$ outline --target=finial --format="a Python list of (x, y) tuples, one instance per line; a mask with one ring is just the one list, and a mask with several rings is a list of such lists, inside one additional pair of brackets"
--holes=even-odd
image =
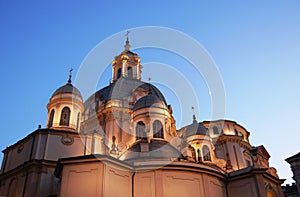
[(193, 116), (193, 123), (197, 123), (197, 119), (196, 118), (194, 106), (192, 106)]
[(151, 77), (148, 78), (148, 82), (149, 88), (148, 95), (152, 94), (152, 90), (150, 82), (151, 82)]
[(69, 76), (68, 83), (71, 84), (72, 80), (71, 81), (72, 77), (72, 73), (73, 69), (72, 67), (69, 71)]
[(125, 35), (126, 37), (126, 42), (124, 46), (125, 47), (125, 51), (130, 51), (130, 46), (131, 48), (129, 41), (129, 36), (128, 36), (130, 32), (131, 31), (127, 31)]
[(131, 31), (127, 31), (125, 35), (126, 35), (127, 40), (128, 42), (128, 36), (130, 32)]

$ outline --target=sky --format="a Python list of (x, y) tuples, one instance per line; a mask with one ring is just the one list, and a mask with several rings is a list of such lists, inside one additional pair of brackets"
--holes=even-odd
[[(66, 83), (70, 67), (75, 68), (73, 73), (75, 77), (87, 55), (102, 41), (113, 35), (120, 34), (125, 35), (126, 30), (131, 29), (130, 39), (133, 48), (135, 43), (134, 28), (146, 26), (154, 26), (173, 29), (184, 33), (200, 43), (209, 54), (216, 64), (224, 85), (226, 98), (226, 113), (224, 118), (236, 121), (251, 132), (250, 143), (255, 146), (263, 144), (270, 154), (270, 165), (276, 167), (280, 178), (288, 180), (284, 183), (292, 183), (292, 173), (289, 166), (284, 160), (288, 157), (298, 153), (300, 149), (299, 137), (300, 99), (300, 36), (300, 2), (295, 0), (285, 1), (255, 1), (177, 1), (171, 0), (133, 1), (53, 1), (49, 2), (33, 1), (13, 1), (0, 0), (0, 87), (2, 91), (0, 104), (2, 112), (0, 120), (1, 127), (0, 150), (16, 142), (35, 130), (40, 123), (45, 128), (47, 117), (46, 106), (54, 90)], [(199, 102), (196, 112), (198, 121), (210, 120), (211, 100), (208, 87), (204, 80), (193, 76), (192, 72), (184, 68), (190, 64), (178, 56), (166, 51), (143, 48), (134, 50), (141, 56), (141, 63), (156, 62), (173, 66), (186, 77), (195, 89)], [(152, 82), (162, 89), (168, 101), (174, 107), (175, 119), (182, 119), (176, 126), (186, 125), (193, 115), (181, 117), (180, 108), (174, 92), (155, 81)], [(109, 84), (111, 70), (109, 65), (101, 65), (107, 68), (99, 83), (97, 89)], [(172, 79), (168, 72), (158, 74)], [(145, 67), (143, 74), (144, 81), (148, 78)], [(121, 52), (125, 42), (121, 42), (119, 47)], [(148, 36), (144, 39), (155, 40), (155, 37)]]

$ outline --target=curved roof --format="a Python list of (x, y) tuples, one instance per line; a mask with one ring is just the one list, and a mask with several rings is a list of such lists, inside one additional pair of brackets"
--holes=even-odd
[(68, 83), (60, 87), (53, 93), (52, 97), (58, 94), (66, 93), (70, 93), (75, 94), (81, 97), (82, 97), (80, 91), (74, 86), (70, 83)]
[(129, 50), (129, 51), (124, 50), (122, 53), (116, 56), (115, 55), (115, 59), (119, 59), (119, 58), (123, 56), (121, 55), (127, 55), (131, 57), (137, 57), (139, 56), (135, 53)]
[(185, 134), (186, 132), (186, 137), (192, 136), (195, 135), (208, 135), (208, 131), (206, 127), (201, 123), (194, 122), (194, 123), (183, 128), (180, 130), (185, 129), (186, 129)]
[(164, 107), (163, 101), (156, 96), (152, 94), (148, 94), (150, 95), (147, 95), (141, 98), (137, 101), (133, 107), (133, 109), (134, 111), (139, 109), (153, 107), (161, 108)]
[(151, 89), (152, 94), (156, 96), (162, 101), (166, 104), (166, 101), (164, 97), (160, 91), (154, 86), (149, 83), (146, 83), (136, 79), (133, 79), (122, 77), (115, 82), (103, 88), (98, 91), (87, 100), (88, 101), (93, 98), (105, 102), (111, 100), (123, 100), (123, 98), (127, 97), (131, 95), (132, 95), (133, 91), (138, 88), (141, 88), (145, 90), (149, 90)]

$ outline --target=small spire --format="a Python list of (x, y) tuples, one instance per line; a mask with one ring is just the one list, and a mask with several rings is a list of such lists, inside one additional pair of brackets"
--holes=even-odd
[(151, 82), (151, 77), (148, 78), (148, 82), (149, 88), (148, 86), (149, 91), (148, 89), (148, 95), (152, 94), (152, 90), (150, 82)]
[(128, 36), (130, 32), (131, 31), (127, 31), (125, 35), (126, 37), (126, 41), (124, 46), (125, 50), (126, 51), (130, 51), (130, 46), (131, 48), (129, 41), (129, 36)]
[(196, 118), (194, 106), (192, 106), (193, 116), (193, 123), (197, 123), (197, 119)]
[(72, 82), (71, 78), (72, 80), (72, 73), (73, 69), (72, 67), (69, 71), (69, 76), (68, 83), (71, 84)]

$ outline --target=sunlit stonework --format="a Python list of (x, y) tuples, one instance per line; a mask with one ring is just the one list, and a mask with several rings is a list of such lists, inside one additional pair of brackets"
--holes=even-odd
[(279, 197), (283, 196), (280, 185), (283, 181), (278, 178), (275, 168), (269, 166), (269, 161), (270, 156), (264, 146), (254, 146), (250, 144), (249, 139), (250, 134), (242, 125), (230, 120), (216, 120), (200, 122), (191, 113), (191, 124), (177, 129), (171, 105), (167, 103), (161, 91), (150, 83), (141, 80), (143, 66), (138, 55), (130, 50), (130, 44), (127, 37), (123, 52), (115, 57), (112, 63), (112, 80), (110, 84), (94, 93), (84, 103), (80, 91), (71, 83), (71, 71), (68, 82), (53, 93), (47, 106), (48, 118), (45, 128), (39, 128), (21, 140), (3, 150), (4, 156), (1, 169), (0, 196), (61, 196), (65, 197), (86, 196), (96, 196), (115, 197), (119, 196), (152, 197), (186, 196), (235, 197), (251, 197), (260, 196)]

